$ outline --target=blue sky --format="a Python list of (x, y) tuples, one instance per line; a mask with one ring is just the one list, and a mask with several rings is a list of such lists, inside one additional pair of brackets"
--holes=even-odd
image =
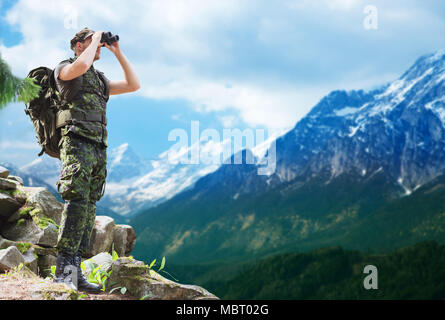
[[(445, 47), (443, 32), (445, 25), (445, 2), (438, 0), (421, 1), (407, 0), (380, 1), (344, 0), (288, 0), (276, 1), (256, 0), (236, 1), (174, 0), (128, 1), (0, 0), (0, 52), (15, 74), (23, 77), (31, 69), (39, 65), (54, 66), (60, 61), (70, 56), (69, 41), (76, 32), (85, 26), (98, 30), (109, 30), (120, 35), (122, 49), (132, 63), (141, 80), (142, 88), (136, 93), (111, 98), (108, 105), (110, 148), (127, 142), (140, 154), (147, 158), (153, 158), (173, 144), (167, 137), (169, 132), (175, 128), (190, 130), (190, 121), (199, 120), (202, 129), (210, 127), (221, 131), (223, 127), (252, 128), (268, 128), (270, 132), (290, 128), (310, 110), (323, 96), (336, 89), (369, 89), (398, 78), (419, 56)], [(32, 160), (38, 150), (29, 120), (25, 117), (22, 105), (12, 104), (0, 112), (0, 160), (9, 160), (21, 165)], [(111, 53), (104, 49), (101, 60), (94, 64), (111, 79), (122, 79), (120, 67)], [(374, 5), (378, 14), (378, 29), (367, 30), (362, 23), (368, 15), (363, 11), (367, 5)]]

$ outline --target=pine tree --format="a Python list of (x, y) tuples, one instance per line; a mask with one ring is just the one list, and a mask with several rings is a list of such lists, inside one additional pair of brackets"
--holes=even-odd
[(0, 54), (0, 110), (9, 103), (12, 102), (16, 102), (20, 101), (26, 103), (38, 96), (38, 94), (40, 87), (34, 83), (34, 80), (29, 78), (22, 79), (13, 75), (8, 64), (4, 61)]

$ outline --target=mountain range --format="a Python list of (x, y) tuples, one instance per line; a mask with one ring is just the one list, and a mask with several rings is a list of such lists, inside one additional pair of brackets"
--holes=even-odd
[[(112, 216), (122, 223), (141, 210), (152, 207), (169, 199), (178, 193), (190, 187), (201, 177), (217, 169), (220, 164), (202, 162), (191, 164), (171, 161), (168, 157), (176, 155), (173, 147), (167, 150), (154, 159), (144, 159), (135, 152), (127, 142), (108, 151), (106, 191), (104, 196), (98, 203), (98, 208), (107, 215)], [(59, 160), (44, 155), (19, 168), (9, 163), (3, 163), (7, 167), (12, 169), (19, 175), (25, 177), (25, 186), (28, 182), (35, 186), (43, 186), (47, 188), (61, 200), (55, 189), (55, 186), (60, 174), (61, 164)], [(199, 149), (213, 155), (221, 155), (225, 141), (215, 143), (211, 141), (201, 141), (180, 151), (189, 155)], [(270, 141), (276, 138), (280, 132), (271, 134), (265, 141), (255, 146), (253, 150), (257, 158), (264, 154)]]
[[(427, 239), (444, 241), (443, 190), (445, 167), (445, 52), (441, 51), (419, 58), (399, 79), (374, 90), (333, 91), (325, 97), (290, 130), (275, 140), (275, 150), (269, 149), (264, 156), (276, 150), (276, 170), (267, 175), (258, 175), (258, 164), (224, 164), (214, 171), (198, 179), (193, 185), (158, 205), (142, 211), (130, 221), (139, 236), (134, 252), (141, 259), (166, 256), (172, 263), (183, 264), (215, 262), (240, 261), (293, 250), (309, 250), (329, 245), (343, 245), (353, 249), (388, 250)], [(250, 150), (242, 150), (243, 160), (250, 156)]]

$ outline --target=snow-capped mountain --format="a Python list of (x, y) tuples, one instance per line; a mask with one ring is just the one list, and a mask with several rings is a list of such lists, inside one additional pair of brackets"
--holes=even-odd
[[(403, 194), (407, 195), (445, 171), (445, 50), (432, 54), (423, 56), (397, 80), (380, 88), (367, 92), (362, 90), (344, 91), (334, 91), (325, 97), (303, 118), (293, 128), (276, 140), (276, 170), (267, 176), (258, 176), (255, 170), (246, 166), (246, 173), (232, 165), (224, 169), (224, 174), (214, 172), (222, 179), (233, 171), (244, 176), (245, 183), (238, 184), (233, 194), (248, 193), (259, 188), (274, 188), (282, 184), (295, 183), (300, 185), (320, 175), (327, 175), (326, 183), (343, 173), (354, 172), (365, 178), (381, 171), (402, 188)], [(215, 180), (217, 184), (223, 183), (210, 176), (207, 180)]]
[(139, 177), (144, 174), (153, 169), (152, 165), (149, 161), (142, 158), (134, 152), (134, 150), (130, 147), (127, 142), (112, 150), (108, 156), (107, 171), (108, 169), (107, 180), (113, 183), (118, 183), (124, 181), (128, 181), (136, 177)]
[(61, 168), (61, 163), (59, 160), (50, 157), (45, 154), (45, 155), (36, 159), (24, 166), (19, 169), (21, 172), (38, 177), (39, 179), (44, 181), (53, 187), (55, 187), (57, 180), (58, 180)]
[(303, 176), (312, 177), (324, 170), (329, 170), (331, 177), (335, 177), (346, 171), (354, 170), (364, 176), (371, 175), (377, 171), (382, 170), (403, 187), (407, 194), (445, 171), (445, 52), (441, 51), (434, 54), (424, 56), (418, 59), (415, 64), (396, 81), (379, 89), (370, 92), (358, 91), (335, 91), (323, 99), (289, 132), (277, 141), (277, 169), (275, 176), (280, 182), (292, 180)]

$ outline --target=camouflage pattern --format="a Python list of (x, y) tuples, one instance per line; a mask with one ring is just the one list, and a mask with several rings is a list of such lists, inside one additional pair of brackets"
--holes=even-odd
[[(62, 162), (62, 169), (57, 185), (57, 190), (65, 201), (57, 245), (58, 251), (68, 254), (74, 254), (79, 251), (83, 253), (87, 252), (96, 214), (96, 203), (103, 195), (107, 173), (106, 168), (106, 158), (107, 136), (106, 123), (75, 120), (61, 128), (60, 153), (60, 158)], [(83, 75), (82, 85), (71, 101), (64, 107), (73, 110), (87, 113), (100, 111), (105, 114), (108, 97), (107, 89), (97, 72), (92, 65), (89, 70)]]
[(76, 44), (78, 42), (82, 42), (90, 36), (92, 36), (95, 32), (96, 31), (89, 29), (87, 26), (80, 31), (72, 38), (70, 42), (70, 46), (73, 51), (75, 50)]
[(96, 203), (103, 195), (107, 173), (106, 168), (106, 148), (97, 144), (93, 143), (69, 133), (62, 136), (61, 143), (61, 152), (62, 168), (60, 177), (57, 183), (57, 188), (62, 197), (65, 201), (58, 241), (57, 248), (65, 253), (73, 254), (80, 250), (83, 254), (88, 249), (91, 232), (94, 225), (96, 213)]
[[(83, 76), (83, 80), (80, 89), (65, 107), (71, 110), (88, 113), (88, 111), (102, 112), (105, 114), (106, 110), (106, 106), (109, 96), (105, 85), (98, 75), (98, 72), (92, 65), (87, 72)], [(68, 126), (67, 132), (71, 132), (77, 135), (82, 136), (97, 143), (101, 143), (107, 146), (107, 135), (106, 124), (99, 122), (92, 122), (77, 120), (76, 122)], [(74, 63), (75, 58), (70, 60)]]

